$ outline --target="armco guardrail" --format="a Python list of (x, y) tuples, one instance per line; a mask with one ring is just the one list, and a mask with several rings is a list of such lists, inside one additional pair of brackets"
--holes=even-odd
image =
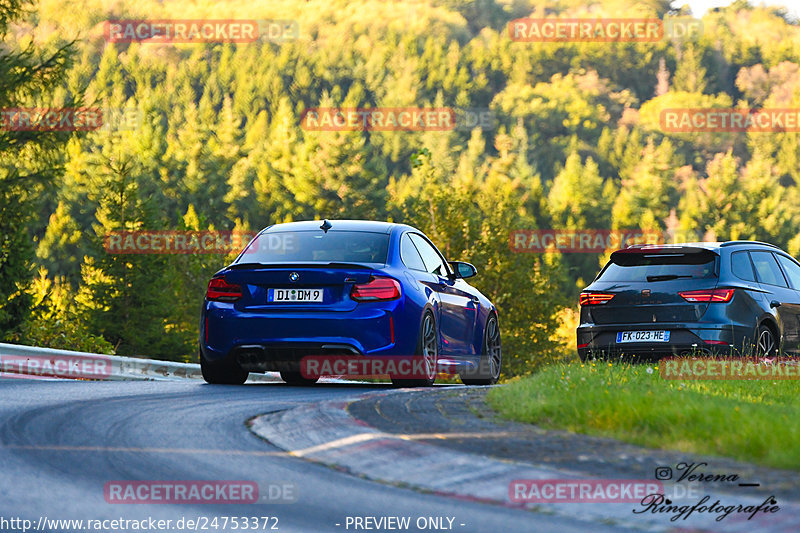
[[(27, 346), (14, 344), (0, 343), (0, 376), (19, 377), (64, 378), (111, 380), (134, 380), (138, 381), (161, 380), (202, 379), (200, 366), (195, 364), (116, 356)], [(250, 374), (249, 381), (281, 381), (277, 374)]]

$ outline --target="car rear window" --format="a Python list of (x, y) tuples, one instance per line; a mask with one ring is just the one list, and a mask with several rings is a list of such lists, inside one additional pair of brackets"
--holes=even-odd
[(740, 251), (731, 254), (731, 268), (734, 275), (741, 279), (748, 281), (755, 281), (755, 278), (752, 265), (747, 251)]
[(386, 263), (389, 244), (389, 234), (384, 233), (353, 231), (332, 231), (326, 233), (321, 231), (272, 232), (260, 234), (252, 241), (238, 259), (236, 263), (336, 262), (369, 263)]
[(609, 262), (598, 277), (598, 281), (645, 282), (665, 281), (673, 279), (703, 279), (717, 277), (717, 255), (709, 250), (698, 249), (689, 251), (632, 251), (624, 250), (613, 253)]

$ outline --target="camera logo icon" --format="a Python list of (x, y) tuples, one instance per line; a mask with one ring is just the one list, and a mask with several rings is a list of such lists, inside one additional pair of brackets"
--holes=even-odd
[(672, 478), (673, 473), (671, 467), (656, 467), (655, 472), (655, 479), (661, 481), (673, 479)]

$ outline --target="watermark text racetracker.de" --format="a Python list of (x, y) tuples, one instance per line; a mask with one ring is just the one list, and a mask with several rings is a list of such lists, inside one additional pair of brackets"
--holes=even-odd
[(0, 377), (6, 378), (47, 379), (53, 378), (64, 379), (95, 380), (103, 380), (110, 377), (112, 370), (112, 363), (108, 357), (101, 355), (83, 355), (79, 356), (61, 355), (14, 355), (0, 354)]
[(650, 244), (666, 244), (672, 242), (692, 242), (700, 240), (696, 234), (692, 232), (681, 233), (656, 230), (634, 229), (538, 229), (532, 230), (519, 229), (510, 231), (509, 242), (512, 251), (523, 253), (602, 253), (607, 250), (617, 250), (631, 245)]
[(280, 43), (299, 38), (299, 23), (295, 20), (215, 19), (118, 19), (105, 21), (105, 37), (108, 42), (117, 43), (131, 43), (135, 42), (157, 44), (176, 43), (188, 44), (195, 43), (248, 43), (262, 41)]
[(487, 108), (433, 107), (384, 107), (366, 108), (344, 107), (320, 107), (306, 109), (301, 118), (301, 128), (310, 131), (447, 131), (451, 130), (468, 131), (478, 128), (485, 130), (493, 129), (496, 125), (495, 113)]
[(233, 504), (248, 504), (257, 503), (259, 496), (257, 483), (250, 481), (110, 481), (104, 485), (104, 496), (107, 503), (114, 504), (150, 504), (154, 503), (167, 504), (185, 503), (194, 504)]
[(134, 107), (121, 108), (109, 107), (57, 107), (28, 108), (17, 107), (13, 108), (0, 108), (0, 130), (9, 131), (57, 131), (61, 132), (74, 131), (134, 131), (140, 129), (142, 124), (142, 112)]
[(691, 358), (677, 357), (662, 358), (659, 364), (659, 371), (662, 378), (670, 380), (800, 380), (800, 359), (789, 357), (776, 357), (772, 358), (758, 357), (695, 357)]
[(603, 43), (614, 42), (656, 42), (666, 38), (673, 39), (696, 39), (702, 34), (703, 28), (702, 21), (688, 17), (667, 17), (663, 20), (656, 18), (612, 18), (590, 17), (571, 18), (545, 17), (543, 18), (523, 18), (510, 21), (508, 25), (508, 33), (511, 40), (521, 42), (599, 42)]
[(516, 503), (632, 503), (639, 502), (649, 495), (663, 494), (664, 488), (660, 481), (646, 480), (602, 479), (524, 479), (512, 481), (509, 485), (508, 490), (509, 501)]
[(763, 108), (759, 109), (743, 108), (670, 108), (661, 110), (659, 117), (659, 121), (662, 131), (670, 133), (703, 132), (746, 132), (753, 133), (786, 132), (800, 132), (800, 108)]
[[(428, 379), (434, 376), (441, 378), (472, 377), (491, 375), (491, 363), (484, 357), (479, 363), (460, 367), (442, 364), (438, 365), (421, 355), (308, 355), (300, 359), (300, 370), (303, 377), (309, 379), (324, 377), (342, 377), (366, 379), (377, 379), (390, 378), (414, 380)], [(386, 327), (391, 331), (394, 326), (390, 323)]]
[(272, 482), (260, 485), (254, 481), (234, 480), (120, 480), (106, 482), (103, 488), (105, 501), (110, 504), (132, 505), (137, 504), (251, 504), (274, 503), (296, 503), (298, 496), (297, 484), (289, 482)]
[(107, 253), (114, 254), (222, 254), (239, 253), (257, 233), (242, 231), (218, 231), (206, 230), (202, 231), (182, 230), (139, 230), (135, 231), (114, 231), (107, 233), (104, 237), (104, 247)]
[(401, 377), (405, 379), (426, 379), (436, 370), (428, 367), (428, 363), (424, 357), (416, 355), (404, 356), (400, 355), (392, 356), (331, 355), (310, 355), (302, 358), (300, 362), (300, 369), (303, 377), (311, 379), (322, 377), (333, 377), (346, 376), (351, 378), (378, 379), (385, 377)]

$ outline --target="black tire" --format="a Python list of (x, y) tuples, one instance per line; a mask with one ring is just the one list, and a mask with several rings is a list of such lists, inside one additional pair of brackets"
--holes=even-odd
[(484, 386), (496, 384), (500, 375), (502, 360), (502, 349), (498, 319), (494, 314), (491, 314), (487, 320), (486, 325), (484, 329), (482, 353), (478, 369), (460, 374), (461, 381), (465, 385), (479, 385)]
[(248, 377), (249, 373), (241, 368), (237, 363), (226, 360), (223, 360), (213, 363), (206, 360), (201, 353), (199, 357), (202, 375), (205, 381), (210, 384), (239, 385), (244, 384)]
[(762, 324), (758, 327), (756, 339), (754, 346), (755, 355), (760, 357), (761, 356), (769, 357), (774, 356), (777, 352), (777, 345), (774, 333), (766, 324)]
[(307, 378), (303, 376), (300, 372), (294, 371), (280, 371), (280, 375), (284, 382), (291, 385), (304, 386), (309, 386), (314, 384), (318, 382), (319, 377), (313, 378)]
[(416, 355), (424, 357), (426, 370), (427, 378), (423, 379), (406, 379), (391, 377), (392, 383), (397, 387), (427, 387), (432, 386), (435, 381), (438, 370), (438, 333), (434, 316), (432, 312), (429, 310), (424, 313), (417, 342)]

